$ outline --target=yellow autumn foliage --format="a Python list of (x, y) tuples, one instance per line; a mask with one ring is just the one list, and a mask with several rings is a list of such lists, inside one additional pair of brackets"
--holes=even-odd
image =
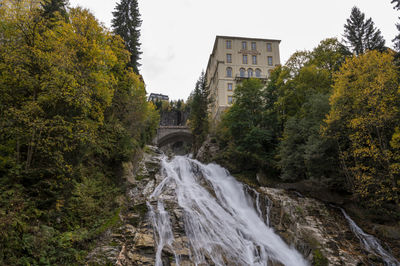
[(335, 138), (339, 144), (344, 166), (348, 171), (347, 175), (354, 188), (356, 195), (365, 200), (372, 206), (379, 206), (392, 203), (399, 204), (399, 180), (400, 158), (399, 153), (400, 149), (400, 137), (398, 127), (400, 122), (399, 109), (400, 100), (398, 70), (394, 62), (393, 52), (381, 53), (375, 50), (368, 53), (350, 58), (343, 64), (340, 70), (335, 76), (334, 90), (330, 100), (331, 110), (326, 119), (325, 133)]

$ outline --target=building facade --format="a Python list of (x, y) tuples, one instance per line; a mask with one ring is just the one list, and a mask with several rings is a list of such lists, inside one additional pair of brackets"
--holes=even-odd
[(225, 36), (216, 36), (212, 53), (209, 59), (206, 72), (207, 86), (209, 87), (212, 103), (210, 107), (211, 117), (214, 120), (219, 119), (221, 113), (233, 103), (233, 93), (237, 84), (242, 80), (248, 78), (259, 78), (265, 80), (269, 77), (270, 72), (275, 66), (280, 64), (280, 59), (279, 48), (280, 40), (239, 37)]
[(148, 98), (148, 101), (150, 101), (154, 102), (158, 100), (159, 101), (169, 101), (169, 96), (161, 94), (151, 93)]

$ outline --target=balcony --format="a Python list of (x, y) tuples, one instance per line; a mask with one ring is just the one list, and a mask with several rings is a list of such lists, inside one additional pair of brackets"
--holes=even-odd
[(238, 75), (235, 76), (235, 81), (239, 82), (240, 81), (245, 80), (243, 79), (255, 78), (260, 79), (264, 81), (265, 81), (269, 78), (268, 77), (267, 75), (261, 75), (258, 77), (254, 76), (250, 77), (247, 75), (244, 76)]

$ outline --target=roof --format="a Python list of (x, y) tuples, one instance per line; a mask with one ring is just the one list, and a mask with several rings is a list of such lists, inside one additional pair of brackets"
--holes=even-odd
[(160, 99), (160, 98), (164, 100), (169, 100), (169, 96), (161, 94), (153, 93), (151, 93), (148, 98), (148, 102), (149, 101), (154, 98)]
[(150, 96), (160, 96), (169, 97), (167, 95), (159, 94), (155, 93), (151, 93)]
[(281, 42), (281, 40), (273, 39), (254, 38), (248, 37), (229, 36), (225, 36), (217, 35), (216, 37), (216, 41), (219, 38), (230, 39), (234, 39), (247, 40), (251, 40), (266, 41)]

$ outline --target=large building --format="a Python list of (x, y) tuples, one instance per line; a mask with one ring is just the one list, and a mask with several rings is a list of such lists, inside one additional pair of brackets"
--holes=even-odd
[(148, 96), (148, 101), (156, 102), (157, 100), (160, 101), (169, 101), (169, 96), (161, 94), (151, 93), (149, 97)]
[(216, 36), (212, 53), (209, 59), (206, 72), (207, 84), (209, 88), (212, 101), (210, 108), (212, 120), (219, 119), (221, 113), (233, 103), (233, 93), (237, 84), (242, 80), (251, 77), (258, 78), (266, 80), (269, 76), (270, 72), (276, 65), (280, 64), (280, 59), (279, 48), (280, 40), (239, 37), (223, 36)]

